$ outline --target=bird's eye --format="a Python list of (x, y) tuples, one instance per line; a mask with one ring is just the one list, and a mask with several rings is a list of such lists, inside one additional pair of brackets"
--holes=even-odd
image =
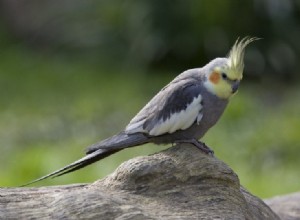
[(227, 74), (226, 73), (222, 73), (221, 75), (223, 79), (227, 79)]

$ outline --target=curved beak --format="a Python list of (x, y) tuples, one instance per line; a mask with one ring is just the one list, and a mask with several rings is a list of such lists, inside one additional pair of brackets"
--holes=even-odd
[(236, 93), (239, 87), (240, 81), (237, 81), (233, 83), (232, 86), (232, 93)]

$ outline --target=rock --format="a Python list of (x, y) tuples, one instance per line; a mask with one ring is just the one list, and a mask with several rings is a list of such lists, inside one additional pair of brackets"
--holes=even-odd
[(269, 205), (276, 214), (283, 220), (299, 220), (300, 218), (300, 192), (295, 193), (281, 196), (277, 196), (273, 198), (267, 199), (266, 198), (265, 203)]
[(0, 193), (0, 219), (81, 219), (115, 219), (119, 220), (132, 219), (232, 219), (280, 219), (261, 199), (252, 195), (241, 186), (238, 177), (226, 164), (214, 157), (204, 154), (194, 146), (186, 145), (179, 145), (149, 156), (139, 157), (129, 160), (118, 167), (115, 172), (103, 179), (90, 184), (32, 188), (1, 188)]

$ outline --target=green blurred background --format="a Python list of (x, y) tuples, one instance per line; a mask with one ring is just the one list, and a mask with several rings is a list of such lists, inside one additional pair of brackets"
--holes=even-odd
[[(216, 156), (227, 163), (239, 175), (242, 185), (256, 195), (264, 198), (300, 190), (300, 116), (299, 62), (300, 46), (300, 0), (249, 0), (245, 1), (235, 0), (218, 1), (214, 0), (117, 1), (73, 0), (0, 0), (0, 186), (17, 186), (55, 170), (83, 156), (85, 147), (95, 142), (121, 131), (142, 106), (167, 83), (183, 70), (204, 65), (213, 58), (225, 56), (237, 37), (254, 36), (264, 38), (248, 47), (245, 59), (246, 63), (245, 76), (239, 92), (232, 100), (227, 110), (219, 122), (204, 138), (205, 142), (215, 150)], [(149, 145), (125, 150), (104, 160), (75, 173), (38, 183), (37, 186), (91, 182), (110, 174), (121, 162), (140, 155), (148, 155), (168, 147)]]

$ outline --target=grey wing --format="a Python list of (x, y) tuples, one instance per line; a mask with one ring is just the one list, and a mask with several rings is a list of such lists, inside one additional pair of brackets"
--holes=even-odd
[(132, 133), (142, 132), (151, 136), (156, 136), (168, 133), (172, 133), (178, 130), (184, 130), (191, 126), (196, 120), (198, 124), (203, 116), (201, 112), (202, 106), (201, 86), (199, 81), (185, 79), (168, 85), (159, 92), (130, 122), (126, 128), (125, 132)]

